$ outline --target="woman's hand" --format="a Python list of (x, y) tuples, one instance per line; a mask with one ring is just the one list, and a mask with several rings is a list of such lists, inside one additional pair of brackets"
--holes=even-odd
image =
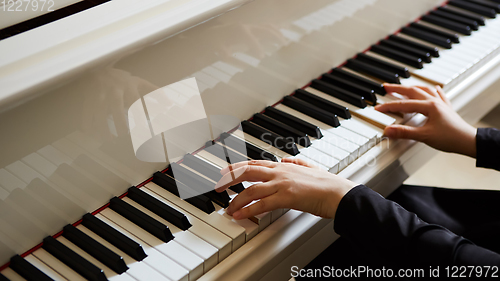
[(374, 107), (379, 111), (384, 112), (421, 113), (429, 118), (423, 127), (414, 127), (402, 125), (393, 125), (386, 127), (384, 133), (387, 137), (394, 138), (411, 139), (425, 143), (430, 146), (439, 150), (467, 155), (471, 157), (476, 157), (476, 129), (464, 121), (453, 109), (443, 90), (438, 86), (434, 89), (426, 87), (412, 87), (390, 84), (383, 84), (388, 93), (395, 92), (407, 97), (410, 99), (385, 103)]
[[(221, 192), (230, 186), (244, 181), (259, 182), (245, 189), (233, 199), (226, 211), (236, 219), (245, 219), (266, 212), (281, 208), (289, 208), (307, 212), (326, 218), (334, 218), (339, 202), (348, 191), (356, 185), (355, 183), (315, 167), (300, 160), (283, 159), (281, 163), (259, 160), (236, 163), (221, 170), (223, 177), (216, 186), (216, 191)], [(251, 205), (246, 206), (255, 200), (260, 200)]]

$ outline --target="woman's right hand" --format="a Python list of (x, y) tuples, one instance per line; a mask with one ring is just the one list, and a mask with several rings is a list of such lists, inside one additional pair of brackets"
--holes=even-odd
[(404, 125), (393, 125), (386, 127), (384, 133), (387, 137), (392, 138), (411, 139), (425, 143), (430, 146), (439, 150), (467, 155), (471, 157), (476, 157), (476, 129), (463, 120), (453, 109), (443, 90), (438, 86), (434, 89), (426, 87), (413, 87), (391, 84), (383, 84), (388, 93), (395, 92), (400, 94), (409, 98), (409, 99), (390, 102), (378, 105), (374, 108), (382, 112), (420, 113), (428, 117), (427, 122), (421, 127), (415, 127)]

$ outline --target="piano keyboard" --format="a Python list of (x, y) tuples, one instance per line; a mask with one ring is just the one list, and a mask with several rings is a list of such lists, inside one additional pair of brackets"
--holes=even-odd
[[(372, 46), (368, 51), (358, 55), (314, 80), (306, 87), (297, 90), (273, 107), (268, 107), (242, 123), (241, 128), (224, 134), (193, 155), (186, 155), (181, 163), (173, 163), (164, 171), (156, 172), (152, 178), (137, 187), (132, 187), (123, 196), (111, 198), (110, 203), (92, 214), (86, 214), (77, 224), (65, 226), (59, 235), (45, 237), (42, 244), (21, 256), (17, 255), (1, 270), (0, 280), (197, 280), (288, 211), (278, 210), (237, 222), (224, 212), (232, 198), (252, 183), (246, 182), (219, 194), (213, 191), (184, 200), (179, 197), (179, 187), (188, 190), (192, 185), (213, 186), (221, 177), (219, 171), (231, 162), (258, 159), (278, 161), (283, 158), (303, 159), (333, 173), (338, 173), (380, 142), (385, 126), (405, 122), (407, 117), (387, 115), (374, 110), (373, 105), (400, 98), (396, 95), (386, 95), (382, 82), (399, 83), (405, 85), (439, 85), (448, 88), (465, 79), (492, 56), (498, 54), (500, 42), (500, 21), (494, 17), (500, 12), (500, 1), (474, 1), (452, 0)], [(34, 172), (44, 175), (45, 163), (50, 163), (41, 152), (33, 162)], [(52, 148), (60, 158), (76, 158), (60, 143)], [(188, 176), (184, 183), (176, 179), (171, 171), (172, 166)]]

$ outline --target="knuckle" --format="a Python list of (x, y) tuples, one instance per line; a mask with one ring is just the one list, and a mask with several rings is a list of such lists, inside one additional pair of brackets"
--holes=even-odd
[(430, 102), (429, 100), (429, 105), (431, 109), (436, 110), (439, 108), (440, 104), (437, 100), (431, 100)]
[(259, 171), (259, 167), (257, 166), (250, 165), (246, 165), (245, 168), (245, 173), (247, 174), (251, 174), (258, 173)]

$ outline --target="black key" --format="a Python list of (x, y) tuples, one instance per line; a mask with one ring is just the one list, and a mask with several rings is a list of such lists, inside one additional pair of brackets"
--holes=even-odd
[(242, 128), (244, 132), (285, 152), (293, 156), (294, 156), (300, 153), (294, 141), (292, 140), (288, 140), (282, 136), (268, 130), (248, 121), (241, 122)]
[(328, 73), (324, 73), (320, 79), (321, 80), (341, 88), (358, 95), (364, 97), (365, 101), (369, 102), (376, 105), (377, 98), (374, 90), (367, 88), (356, 83), (339, 77)]
[(471, 27), (467, 25), (459, 23), (432, 15), (425, 15), (420, 18), (424, 21), (455, 31), (459, 32), (466, 35), (471, 35), (472, 31)]
[(256, 160), (267, 160), (275, 162), (279, 162), (276, 156), (252, 144), (242, 140), (234, 136), (227, 133), (222, 133), (220, 137), (220, 141), (229, 147), (235, 150), (239, 151), (243, 147), (245, 147), (249, 157)]
[(452, 33), (436, 29), (432, 27), (418, 23), (414, 23), (416, 22), (410, 24), (410, 26), (427, 32), (446, 38), (450, 39), (452, 43), (460, 43), (459, 36), (458, 34), (454, 33)]
[(392, 48), (380, 45), (372, 45), (371, 49), (370, 50), (381, 55), (388, 57), (416, 68), (421, 69), (423, 68), (423, 62), (422, 58), (416, 56), (410, 55)]
[(323, 137), (320, 128), (301, 119), (270, 106), (265, 109), (264, 114), (274, 119), (293, 127), (298, 129), (300, 131), (304, 132), (313, 137), (319, 139)]
[(143, 260), (147, 256), (142, 246), (120, 232), (115, 229), (94, 216), (88, 213), (83, 216), (82, 222), (82, 226), (83, 225), (95, 233), (127, 254), (136, 260), (139, 261)]
[(311, 83), (310, 87), (311, 87), (324, 93), (341, 100), (358, 107), (363, 108), (367, 106), (366, 101), (365, 103), (365, 98), (361, 96), (345, 90), (339, 87), (333, 85), (324, 81), (319, 80), (315, 78)]
[(168, 227), (158, 221), (117, 197), (113, 197), (110, 201), (109, 207), (113, 210), (140, 227), (159, 239), (165, 242), (168, 242), (174, 238)]
[[(413, 56), (420, 58), (423, 62), (430, 63), (432, 57), (430, 53), (423, 50), (418, 49), (395, 41), (389, 40), (381, 40), (380, 45), (388, 47), (407, 54)], [(408, 77), (401, 75), (398, 71), (398, 75), (399, 73), (401, 78), (402, 77), (408, 78), (410, 74), (408, 70)]]
[(496, 18), (496, 11), (495, 9), (490, 7), (484, 6), (484, 4), (478, 5), (480, 4), (469, 2), (471, 1), (454, 0), (450, 0), (447, 4), (454, 6), (485, 16), (492, 18)]
[(9, 279), (4, 276), (4, 275), (0, 273), (0, 281), (11, 281)]
[(359, 53), (356, 57), (356, 59), (361, 61), (375, 65), (375, 66), (383, 68), (396, 73), (401, 77), (405, 78), (409, 78), (411, 76), (408, 68), (406, 67), (400, 66), (377, 58), (363, 53)]
[[(16, 255), (11, 258), (9, 266), (17, 273), (27, 280), (30, 281), (49, 281), (54, 279), (51, 278), (20, 256)], [(7, 281), (9, 279), (4, 277)]]
[(62, 262), (75, 271), (88, 280), (95, 281), (106, 281), (107, 279), (104, 273), (104, 271), (88, 261), (54, 238), (48, 235), (43, 241), (42, 248)]
[(309, 137), (304, 133), (297, 130), (287, 125), (273, 119), (263, 114), (258, 113), (253, 115), (253, 119), (251, 121), (256, 124), (267, 129), (287, 138), (292, 138), (296, 144), (302, 145), (304, 147), (309, 147), (311, 144)]
[(336, 114), (324, 110), (317, 107), (311, 104), (299, 99), (292, 96), (286, 96), (283, 101), (283, 104), (300, 112), (318, 120), (326, 124), (336, 127), (341, 126)]
[[(179, 197), (179, 193), (178, 188), (187, 191), (192, 190), (182, 183), (167, 175), (160, 172), (154, 173), (152, 181), (159, 186)], [(198, 195), (183, 200), (187, 202), (208, 214), (210, 214), (215, 211), (215, 207), (209, 198), (203, 195)]]
[(403, 38), (399, 36), (394, 35), (390, 35), (388, 39), (385, 41), (397, 42), (403, 44), (412, 48), (420, 50), (430, 54), (431, 56), (435, 57), (439, 57), (439, 50), (437, 47), (433, 47), (418, 43), (414, 41)]
[(207, 145), (204, 150), (205, 150), (216, 156), (221, 159), (231, 164), (237, 163), (240, 162), (248, 161), (250, 160), (247, 156), (241, 155), (224, 147), (219, 144), (210, 144), (210, 146), (207, 142)]
[(217, 182), (222, 178), (222, 176), (219, 168), (204, 161), (190, 154), (186, 154), (183, 159), (182, 164), (183, 164), (191, 168), (204, 175)]
[(401, 32), (417, 38), (437, 45), (444, 48), (451, 49), (452, 47), (452, 43), (451, 39), (444, 37), (419, 29), (412, 27), (402, 27)]
[(438, 7), (437, 11), (442, 11), (446, 12), (462, 17), (470, 19), (476, 21), (479, 25), (484, 26), (485, 24), (485, 18), (482, 16), (464, 11), (453, 9), (446, 5), (442, 7)]
[[(500, 13), (500, 4), (497, 4), (491, 1), (495, 1), (496, 0), (468, 0), (466, 1), (471, 2), (477, 4), (481, 6), (487, 7), (495, 10), (496, 13)], [(496, 2), (500, 3), (500, 1), (498, 1)]]
[[(181, 182), (209, 198), (212, 201), (224, 208), (226, 208), (229, 206), (230, 198), (226, 191), (219, 193), (214, 190), (215, 184), (206, 179), (183, 167), (175, 163), (170, 163), (170, 169), (167, 170), (167, 174), (168, 174), (177, 180)], [(218, 146), (222, 151), (223, 147), (217, 144), (211, 146), (211, 148)]]
[(95, 258), (100, 261), (114, 271), (119, 274), (125, 272), (128, 268), (124, 261), (122, 257), (118, 255), (90, 237), (83, 232), (72, 225), (68, 223), (63, 229), (63, 236), (80, 248)]
[[(213, 180), (218, 182), (222, 177), (221, 173), (219, 168), (204, 161), (188, 153), (183, 159), (183, 164), (193, 169), (207, 177)], [(238, 184), (230, 187), (230, 189), (238, 193), (242, 191), (243, 187), (242, 183)], [(225, 134), (227, 133), (222, 133)], [(222, 139), (222, 134), (221, 137)]]
[(430, 12), (430, 15), (433, 15), (438, 17), (447, 19), (455, 22), (464, 24), (468, 26), (473, 30), (478, 30), (479, 28), (479, 24), (477, 21), (467, 18), (456, 15), (442, 10), (435, 10)]
[(360, 61), (352, 60), (354, 59), (349, 59), (346, 65), (346, 67), (347, 67), (354, 70), (374, 77), (384, 81), (392, 83), (401, 84), (399, 79), (399, 75), (396, 73), (385, 70), (365, 63)]
[(329, 74), (333, 75), (346, 80), (352, 82), (359, 84), (361, 86), (374, 90), (377, 94), (384, 95), (387, 93), (383, 85), (383, 84), (374, 81), (349, 72), (340, 68), (333, 68)]
[(187, 217), (183, 214), (175, 209), (169, 206), (134, 186), (133, 186), (128, 189), (127, 197), (138, 203), (179, 228), (184, 231), (188, 229), (192, 226), (189, 221)]
[(330, 101), (308, 92), (302, 89), (295, 90), (294, 97), (304, 101), (310, 104), (326, 111), (332, 113), (345, 119), (350, 119), (351, 115), (349, 109), (346, 107), (342, 106)]

